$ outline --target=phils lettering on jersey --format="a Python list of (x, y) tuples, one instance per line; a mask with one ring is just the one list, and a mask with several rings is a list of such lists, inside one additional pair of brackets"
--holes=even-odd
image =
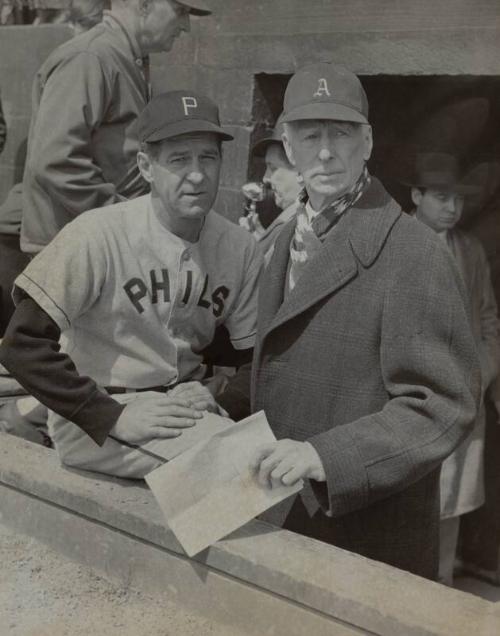
[[(159, 302), (167, 303), (171, 302), (171, 292), (169, 274), (167, 269), (150, 270), (148, 283), (138, 277), (131, 278), (123, 287), (129, 299), (138, 313), (144, 313), (146, 300), (148, 297), (151, 305), (155, 305)], [(209, 290), (209, 277), (206, 273), (202, 291), (196, 301), (197, 306), (207, 309), (211, 309), (216, 318), (221, 317), (224, 307), (224, 303), (231, 291), (223, 284), (215, 288), (211, 294)], [(180, 305), (187, 305), (193, 294), (193, 271), (186, 269), (186, 281)]]

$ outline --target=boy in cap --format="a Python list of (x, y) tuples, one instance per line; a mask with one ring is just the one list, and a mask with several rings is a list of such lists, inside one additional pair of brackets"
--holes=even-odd
[[(411, 189), (415, 217), (434, 231), (451, 252), (460, 271), (467, 293), (467, 305), (471, 325), (479, 356), (482, 384), (482, 397), (497, 375), (500, 356), (500, 343), (496, 301), (491, 281), (490, 270), (484, 249), (478, 239), (456, 227), (462, 215), (465, 197), (480, 189), (461, 177), (457, 157), (449, 154), (428, 152), (419, 154), (416, 159), (415, 173)], [(439, 581), (452, 586), (454, 564), (458, 540), (460, 516), (478, 508), (484, 503), (484, 463), (485, 417), (484, 402), (482, 398), (474, 428), (469, 435), (442, 464), (440, 488), (441, 496), (440, 548)]]
[(222, 324), (228, 329), (233, 346), (243, 357), (254, 344), (257, 282), (261, 266), (254, 240), (243, 230), (212, 211), (218, 188), (222, 142), (233, 138), (220, 127), (217, 106), (202, 94), (178, 91), (155, 96), (139, 117), (137, 129), (142, 146), (137, 158), (140, 172), (151, 187), (151, 195), (87, 212), (65, 227), (15, 281), (16, 311), (1, 345), (0, 359), (22, 385), (50, 409), (49, 431), (63, 464), (125, 477), (141, 477), (160, 464), (157, 460), (132, 448), (154, 438), (174, 437), (201, 417), (201, 410), (215, 407), (214, 397), (203, 383), (206, 371), (201, 352), (212, 340), (216, 327)]
[[(264, 409), (278, 441), (260, 449), (251, 465), (262, 485), (291, 484), (304, 477), (307, 485), (300, 494), (274, 508), (265, 518), (278, 525), (426, 577), (437, 576), (440, 465), (471, 429), (479, 393), (479, 373), (474, 343), (468, 323), (458, 271), (442, 242), (427, 228), (405, 214), (366, 167), (372, 148), (367, 99), (358, 78), (345, 68), (323, 62), (303, 68), (291, 78), (284, 97), (284, 143), (289, 159), (303, 178), (304, 190), (296, 204), (297, 216), (282, 229), (260, 284), (258, 327), (252, 369), (251, 410)], [(232, 408), (245, 390), (245, 375), (240, 371), (219, 402), (229, 413), (243, 415), (242, 409)]]

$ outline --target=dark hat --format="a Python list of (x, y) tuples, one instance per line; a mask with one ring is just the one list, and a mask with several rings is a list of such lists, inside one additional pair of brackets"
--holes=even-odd
[(368, 101), (364, 90), (357, 76), (346, 68), (332, 63), (316, 63), (305, 67), (297, 71), (289, 81), (284, 98), (284, 107), (282, 117), (282, 122), (288, 122), (307, 119), (324, 119), (363, 123), (368, 123)]
[(281, 117), (277, 121), (273, 130), (268, 132), (268, 134), (255, 143), (252, 149), (252, 154), (256, 156), (264, 156), (266, 152), (268, 147), (272, 144), (278, 144), (283, 146), (282, 138), (283, 128)]
[(206, 96), (186, 90), (187, 91), (173, 91), (154, 96), (137, 118), (136, 128), (140, 142), (154, 142), (188, 133), (199, 132), (210, 132), (219, 135), (222, 140), (232, 140), (233, 136), (221, 129), (217, 105)]
[(431, 107), (427, 106), (423, 118), (414, 126), (411, 134), (406, 140), (405, 145), (417, 148), (421, 151), (446, 152), (453, 155), (462, 156), (468, 154), (470, 148), (477, 144), (484, 132), (489, 118), (490, 107), (488, 99), (481, 97), (460, 97), (452, 100), (438, 106)]
[(184, 6), (189, 9), (189, 13), (193, 15), (199, 16), (203, 16), (210, 15), (212, 12), (207, 6), (203, 0), (176, 0), (177, 3)]
[(450, 154), (441, 152), (424, 152), (416, 154), (414, 174), (408, 181), (402, 182), (406, 185), (419, 188), (442, 188), (448, 190), (455, 190), (464, 194), (471, 194), (477, 192), (479, 185), (465, 182), (460, 171), (458, 159), (454, 156)]

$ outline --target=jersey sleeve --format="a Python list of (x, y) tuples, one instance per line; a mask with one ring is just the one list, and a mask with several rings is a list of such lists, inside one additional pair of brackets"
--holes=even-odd
[(235, 302), (225, 322), (225, 325), (229, 332), (231, 342), (234, 348), (238, 350), (251, 348), (254, 346), (256, 330), (257, 312), (258, 284), (263, 264), (262, 254), (256, 243), (252, 241), (247, 250), (247, 257), (241, 285)]
[(16, 304), (22, 296), (21, 290), (32, 298), (52, 319), (62, 331), (70, 327), (73, 321), (86, 311), (99, 296), (106, 269), (104, 252), (100, 234), (79, 219), (64, 228), (49, 245), (38, 254), (15, 280), (14, 297)]

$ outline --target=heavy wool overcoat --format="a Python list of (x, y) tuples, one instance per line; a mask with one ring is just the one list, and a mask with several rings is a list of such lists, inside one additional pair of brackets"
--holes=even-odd
[(294, 289), (284, 298), (290, 244), (296, 220), (285, 226), (275, 245), (274, 252), (261, 281), (258, 332), (252, 368), (252, 410), (264, 410), (276, 437), (310, 442), (318, 452), (326, 471), (327, 483), (309, 482), (303, 492), (272, 509), (265, 518), (273, 523), (429, 578), (435, 577), (437, 568), (439, 508), (439, 475), (441, 463), (472, 429), (480, 391), (480, 375), (474, 341), (465, 308), (463, 284), (451, 253), (429, 229), (402, 212), (375, 178), (354, 208), (347, 212), (327, 237), (320, 252), (308, 263)]

